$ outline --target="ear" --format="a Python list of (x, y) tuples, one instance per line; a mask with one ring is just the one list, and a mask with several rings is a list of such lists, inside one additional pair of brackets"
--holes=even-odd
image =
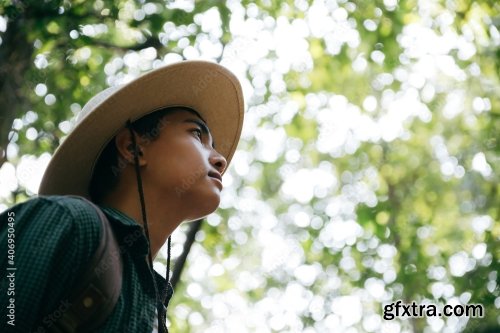
[[(134, 149), (133, 143), (131, 139), (130, 130), (127, 128), (123, 128), (115, 137), (115, 143), (118, 153), (118, 158), (122, 159), (133, 165), (134, 162), (134, 152), (133, 147)], [(139, 152), (138, 151), (139, 165), (144, 167), (147, 163), (144, 157), (143, 150), (140, 141), (140, 137), (134, 131), (136, 142), (138, 146)]]

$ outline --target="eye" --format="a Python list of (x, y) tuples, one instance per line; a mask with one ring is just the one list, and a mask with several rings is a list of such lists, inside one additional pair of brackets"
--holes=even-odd
[(201, 141), (202, 135), (202, 131), (200, 129), (196, 128), (197, 129), (193, 129), (192, 132), (195, 133), (196, 133), (196, 135)]

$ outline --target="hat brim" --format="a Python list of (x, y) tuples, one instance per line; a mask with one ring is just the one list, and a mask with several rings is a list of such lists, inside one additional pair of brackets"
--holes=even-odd
[(154, 70), (119, 88), (101, 102), (86, 116), (82, 120), (65, 139), (55, 152), (43, 176), (39, 190), (40, 195), (79, 195), (89, 198), (89, 187), (94, 167), (100, 154), (106, 145), (125, 125), (128, 119), (133, 121), (159, 109), (171, 106), (185, 106), (196, 110), (203, 118), (209, 127), (218, 152), (224, 156), (229, 164), (236, 149), (241, 133), (244, 115), (242, 90), (238, 79), (227, 69), (215, 63), (203, 61), (183, 61)]

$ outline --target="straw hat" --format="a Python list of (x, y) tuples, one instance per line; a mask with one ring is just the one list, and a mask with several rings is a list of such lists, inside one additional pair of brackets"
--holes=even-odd
[(83, 108), (77, 120), (74, 128), (55, 152), (43, 176), (39, 190), (39, 195), (63, 195), (70, 194), (79, 195), (89, 198), (89, 187), (94, 167), (100, 154), (106, 145), (129, 120), (134, 121), (159, 109), (172, 106), (186, 106), (198, 111), (209, 127), (217, 149), (226, 159), (229, 164), (234, 153), (240, 137), (244, 115), (242, 90), (238, 80), (229, 70), (215, 63), (203, 61), (183, 61), (154, 70), (125, 85), (107, 89), (92, 98)]

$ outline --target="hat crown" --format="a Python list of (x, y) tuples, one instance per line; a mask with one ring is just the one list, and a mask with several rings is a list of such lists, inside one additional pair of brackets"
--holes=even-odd
[(84, 119), (103, 102), (108, 99), (108, 97), (121, 88), (124, 85), (116, 85), (118, 86), (113, 86), (105, 89), (94, 96), (86, 103), (82, 109), (78, 114), (76, 118), (76, 124), (80, 123)]

